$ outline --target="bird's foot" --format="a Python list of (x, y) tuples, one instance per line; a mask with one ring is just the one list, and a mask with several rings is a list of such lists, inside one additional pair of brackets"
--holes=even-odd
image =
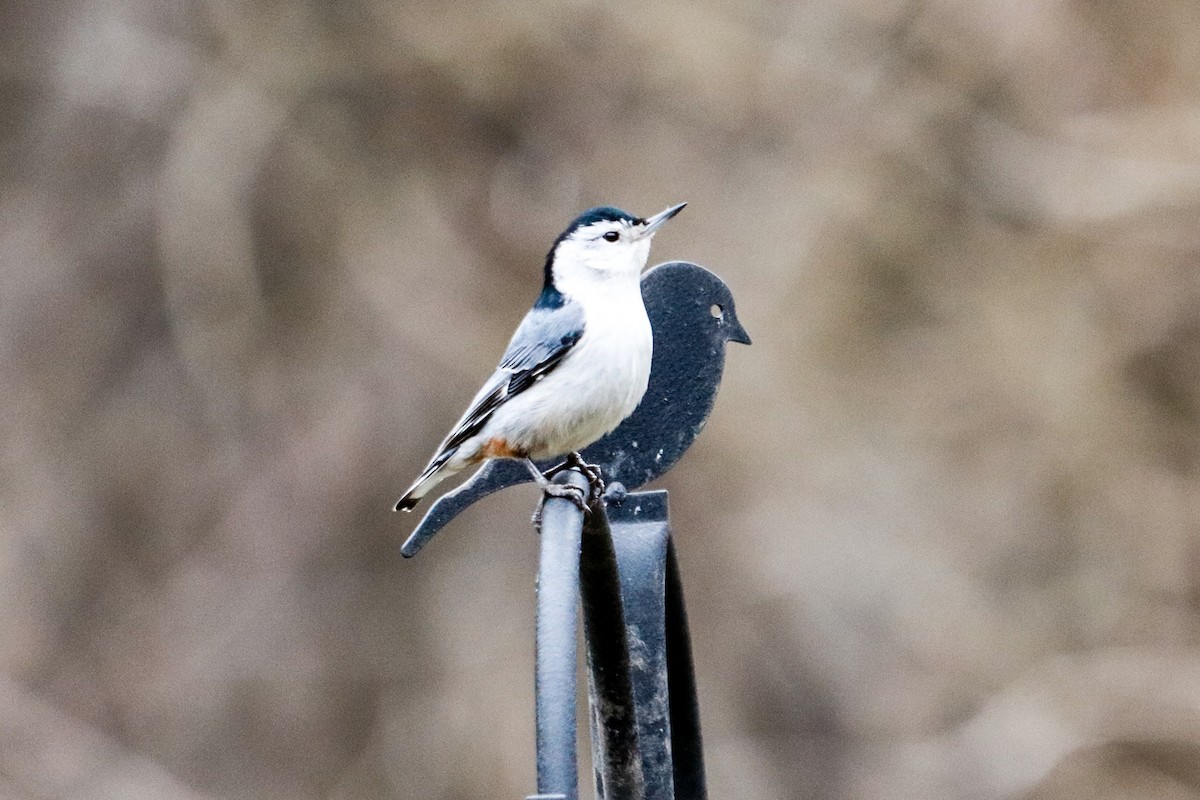
[(589, 482), (589, 503), (595, 502), (604, 496), (605, 490), (605, 485), (600, 467), (596, 465), (587, 463), (578, 452), (573, 451), (567, 455), (566, 464), (567, 468), (575, 468), (582, 472)]
[(574, 485), (553, 483), (548, 481), (546, 485), (542, 487), (544, 496), (565, 498), (570, 500), (580, 511), (586, 514), (590, 511), (587, 501), (587, 493), (580, 488)]
[(540, 530), (541, 526), (544, 506), (547, 497), (560, 497), (568, 499), (582, 512), (586, 515), (590, 513), (588, 493), (578, 486), (559, 484), (547, 481), (542, 487), (542, 494), (532, 518), (533, 525)]
[[(542, 496), (535, 510), (532, 521), (536, 527), (540, 529), (544, 502), (547, 497), (562, 497), (570, 500), (584, 514), (590, 513), (589, 505), (592, 501), (593, 485), (589, 474), (589, 492), (575, 485), (553, 483), (547, 476), (542, 474), (531, 460), (526, 458), (525, 462), (532, 476), (542, 492)], [(560, 465), (550, 470), (548, 474), (553, 475), (569, 465)]]

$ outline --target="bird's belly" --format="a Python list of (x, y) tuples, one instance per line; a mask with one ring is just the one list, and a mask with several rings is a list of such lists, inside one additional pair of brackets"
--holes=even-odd
[(648, 321), (645, 325), (613, 335), (586, 335), (569, 357), (543, 379), (500, 408), (487, 426), (488, 430), (505, 431), (507, 440), (537, 459), (545, 459), (582, 449), (611, 431), (633, 412), (644, 395), (649, 379), (652, 343)]

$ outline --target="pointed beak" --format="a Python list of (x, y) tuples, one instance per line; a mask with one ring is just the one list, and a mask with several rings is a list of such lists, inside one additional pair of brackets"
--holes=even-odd
[(736, 318), (728, 319), (727, 317), (726, 324), (728, 328), (727, 335), (728, 341), (749, 345), (751, 344), (751, 338), (740, 322)]
[(687, 203), (685, 202), (669, 208), (655, 215), (644, 220), (644, 226), (641, 230), (641, 237), (651, 236), (660, 227), (666, 222), (675, 216), (686, 207)]

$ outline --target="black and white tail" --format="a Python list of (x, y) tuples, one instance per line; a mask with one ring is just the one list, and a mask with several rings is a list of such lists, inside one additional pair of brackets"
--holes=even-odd
[(435, 459), (415, 481), (397, 502), (394, 508), (395, 511), (411, 511), (419, 502), (428, 493), (439, 483), (458, 470), (446, 471), (444, 468), (448, 459), (448, 454)]

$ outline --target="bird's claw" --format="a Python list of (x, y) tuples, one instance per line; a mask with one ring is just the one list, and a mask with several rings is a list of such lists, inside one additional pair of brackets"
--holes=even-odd
[[(590, 514), (592, 507), (601, 502), (605, 496), (605, 486), (599, 466), (586, 463), (578, 452), (571, 452), (563, 462), (542, 473), (531, 460), (526, 459), (526, 465), (534, 479), (543, 491), (543, 495), (536, 508), (532, 519), (534, 526), (540, 529), (544, 503), (547, 496), (568, 498), (584, 514)], [(587, 479), (588, 487), (586, 492), (580, 487), (570, 484), (560, 484), (552, 482), (551, 478), (567, 469), (576, 469)], [(625, 490), (621, 487), (622, 497)]]
[(587, 463), (579, 453), (574, 451), (568, 454), (565, 461), (547, 469), (544, 473), (540, 473), (545, 479), (549, 480), (565, 470), (576, 469), (582, 473), (588, 481), (589, 486), (588, 503), (594, 503), (604, 495), (605, 487), (601, 469), (599, 465)]
[(577, 469), (587, 478), (589, 486), (588, 503), (592, 504), (598, 501), (604, 496), (605, 488), (601, 468), (597, 465), (587, 463), (578, 452), (572, 452), (568, 454), (564, 467)]
[(568, 499), (585, 515), (590, 514), (589, 499), (589, 493), (585, 493), (583, 489), (574, 485), (548, 482), (543, 488), (543, 494), (536, 507), (532, 520), (534, 526), (540, 529), (542, 520), (544, 504), (547, 497), (559, 497)]
[(550, 483), (544, 490), (544, 496), (559, 497), (568, 499), (583, 513), (589, 513), (590, 510), (588, 506), (586, 493), (579, 487), (568, 484), (564, 484)]

